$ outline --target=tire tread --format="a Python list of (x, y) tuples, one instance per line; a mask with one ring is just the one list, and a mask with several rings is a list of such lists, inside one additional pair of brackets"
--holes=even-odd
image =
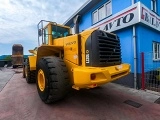
[(27, 74), (26, 79), (27, 83), (35, 83), (36, 81), (36, 71), (34, 70), (35, 71), (30, 71), (29, 59), (28, 61), (28, 58), (26, 62), (27, 64)]
[(51, 56), (49, 57), (45, 57), (41, 58), (41, 59), (46, 66), (48, 71), (48, 75), (49, 79), (48, 79), (50, 84), (49, 85), (49, 94), (47, 98), (48, 99), (43, 100), (44, 102), (48, 104), (48, 103), (52, 103), (57, 101), (63, 98), (67, 95), (70, 90), (71, 87), (68, 74), (67, 68), (63, 60), (57, 57)]

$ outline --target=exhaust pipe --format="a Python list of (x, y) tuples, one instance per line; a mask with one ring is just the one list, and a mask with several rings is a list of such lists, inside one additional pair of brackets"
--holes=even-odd
[(73, 19), (74, 25), (75, 34), (78, 34), (79, 32), (79, 25), (80, 19), (80, 15), (78, 15)]

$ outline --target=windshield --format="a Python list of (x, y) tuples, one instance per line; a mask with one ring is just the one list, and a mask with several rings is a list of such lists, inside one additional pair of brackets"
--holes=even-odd
[(58, 26), (52, 25), (52, 34), (53, 38), (56, 38), (65, 37), (69, 35), (69, 29), (67, 28), (62, 27)]

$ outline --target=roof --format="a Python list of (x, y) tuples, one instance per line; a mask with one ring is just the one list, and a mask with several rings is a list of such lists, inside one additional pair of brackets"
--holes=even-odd
[(80, 15), (84, 14), (84, 13), (90, 9), (99, 2), (101, 1), (98, 0), (89, 0), (83, 4), (73, 15), (70, 16), (72, 17), (68, 17), (70, 18), (66, 20), (63, 24), (68, 26), (72, 24), (73, 23), (73, 19), (77, 14)]

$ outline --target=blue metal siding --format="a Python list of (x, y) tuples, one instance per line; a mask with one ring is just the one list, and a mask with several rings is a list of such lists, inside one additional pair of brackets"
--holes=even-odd
[(84, 30), (88, 28), (92, 25), (92, 14), (91, 16), (92, 13), (91, 12), (87, 12), (86, 14), (82, 16), (79, 28), (81, 33), (82, 30)]
[[(140, 57), (141, 57), (140, 54), (142, 52), (144, 52), (145, 56), (145, 60), (147, 61), (145, 61), (147, 66), (145, 66), (152, 69), (156, 69), (157, 68), (156, 64), (158, 64), (154, 61), (153, 60), (153, 53), (152, 55), (153, 50), (152, 45), (153, 41), (158, 42), (160, 42), (160, 33), (157, 31), (151, 28), (145, 26), (139, 25), (137, 27), (137, 41), (138, 46), (137, 51), (138, 49), (137, 53), (138, 51), (138, 62), (139, 60), (138, 66), (141, 66)], [(138, 72), (141, 73), (141, 67), (138, 67)]]
[(140, 48), (140, 52), (152, 52), (152, 43), (153, 41), (160, 42), (160, 33), (157, 31), (151, 28), (143, 26), (138, 26), (137, 28), (138, 36), (139, 40), (138, 40)]
[(152, 42), (154, 41), (158, 41), (160, 39), (160, 35), (157, 31), (152, 29), (148, 27), (142, 26), (138, 26), (137, 29), (139, 46), (140, 46), (140, 52), (152, 52)]
[(132, 27), (127, 27), (129, 28), (125, 28), (125, 29), (114, 32), (116, 34), (119, 36), (121, 44), (122, 59), (123, 64), (124, 63), (128, 63), (131, 64), (131, 71), (133, 74), (134, 68), (133, 70), (134, 62), (133, 64), (134, 59), (132, 58), (134, 58), (133, 53), (133, 44), (132, 37), (133, 33), (132, 31)]
[(132, 1), (130, 0), (112, 0), (112, 14), (117, 14), (115, 13), (119, 12), (124, 9), (130, 6), (131, 4), (132, 6)]
[(139, 0), (140, 2), (150, 9), (151, 9), (151, 0)]

